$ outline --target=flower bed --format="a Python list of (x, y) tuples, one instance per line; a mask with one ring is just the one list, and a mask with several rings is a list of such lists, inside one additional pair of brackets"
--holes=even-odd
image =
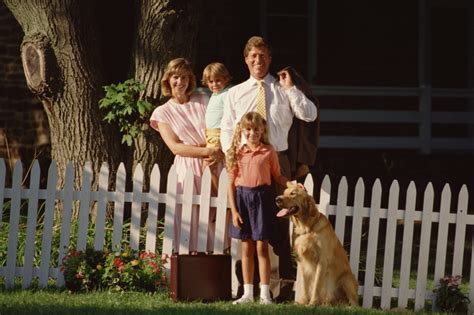
[(61, 270), (64, 275), (66, 288), (72, 292), (89, 291), (101, 289), (105, 289), (119, 291), (131, 291), (154, 292), (166, 286), (166, 279), (163, 267), (167, 257), (162, 257), (152, 252), (132, 250), (130, 247), (126, 247), (122, 252), (98, 251), (88, 247), (85, 251), (70, 250), (63, 260)]

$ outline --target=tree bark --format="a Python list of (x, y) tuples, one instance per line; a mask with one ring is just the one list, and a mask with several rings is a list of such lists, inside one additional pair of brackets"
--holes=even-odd
[[(45, 73), (40, 90), (29, 84), (30, 89), (41, 99), (48, 118), (51, 132), (52, 159), (57, 161), (60, 180), (58, 185), (62, 185), (65, 171), (68, 161), (72, 161), (76, 171), (76, 186), (80, 185), (82, 168), (86, 161), (90, 161), (96, 175), (103, 161), (107, 162), (112, 169), (116, 169), (121, 157), (120, 142), (118, 133), (102, 121), (103, 116), (98, 107), (98, 101), (102, 96), (102, 87), (103, 83), (98, 55), (95, 47), (98, 47), (91, 23), (87, 22), (92, 13), (91, 1), (33, 0), (25, 1), (5, 0), (5, 4), (12, 12), (24, 31), (23, 48), (38, 47), (45, 52), (44, 67)], [(22, 57), (29, 55), (25, 53)]]
[[(151, 1), (141, 0), (137, 9), (139, 18), (133, 52), (133, 66), (135, 74), (135, 79), (143, 83), (145, 87), (142, 97), (157, 105), (164, 102), (161, 96), (160, 84), (163, 73), (168, 62), (172, 59), (179, 57), (184, 57), (192, 61), (197, 35), (196, 29), (200, 16), (201, 1), (175, 0), (157, 0)], [(144, 169), (145, 174), (149, 174), (155, 162), (159, 165), (162, 176), (162, 187), (164, 187), (167, 173), (173, 161), (174, 157), (157, 133), (146, 122), (143, 128), (144, 132), (142, 138), (136, 142), (136, 150), (134, 156), (134, 163), (140, 162)]]
[[(104, 96), (102, 85), (113, 83), (104, 81), (116, 78), (111, 73), (116, 69), (126, 69), (115, 73), (128, 74), (144, 84), (145, 90), (141, 97), (156, 105), (163, 103), (160, 90), (160, 81), (166, 64), (173, 58), (184, 57), (192, 61), (202, 1), (174, 0), (133, 0), (117, 3), (112, 1), (34, 0), (3, 0), (25, 32), (22, 56), (29, 89), (41, 99), (48, 117), (51, 133), (52, 159), (57, 160), (61, 185), (68, 161), (72, 161), (76, 170), (76, 188), (80, 185), (82, 168), (86, 161), (91, 161), (94, 173), (98, 174), (101, 164), (107, 162), (113, 175), (122, 160), (128, 169), (140, 162), (147, 177), (155, 163), (159, 165), (164, 183), (173, 160), (173, 156), (164, 143), (158, 133), (150, 128), (147, 120), (142, 126), (143, 134), (138, 137), (132, 150), (123, 147), (118, 128), (103, 121), (104, 114), (99, 110), (98, 101)], [(115, 61), (110, 54), (115, 55), (128, 56), (128, 64), (110, 64)], [(133, 49), (124, 38), (128, 35), (133, 36)], [(109, 23), (121, 23), (118, 33)], [(110, 17), (104, 22), (104, 13)]]

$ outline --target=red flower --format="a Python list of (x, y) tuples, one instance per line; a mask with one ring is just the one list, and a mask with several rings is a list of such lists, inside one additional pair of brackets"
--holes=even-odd
[(114, 264), (119, 271), (121, 271), (122, 270), (124, 265), (123, 261), (119, 258), (115, 257), (117, 258), (114, 258)]

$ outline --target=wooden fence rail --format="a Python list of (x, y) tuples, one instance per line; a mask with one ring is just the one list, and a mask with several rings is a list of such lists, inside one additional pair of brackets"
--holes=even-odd
[[(173, 166), (169, 172), (166, 193), (160, 193), (160, 171), (155, 164), (150, 177), (150, 188), (148, 192), (142, 192), (144, 173), (139, 164), (134, 171), (132, 191), (126, 191), (126, 173), (123, 163), (117, 169), (115, 191), (108, 190), (110, 172), (106, 163), (100, 169), (98, 190), (91, 190), (92, 169), (89, 164), (84, 165), (82, 185), (79, 191), (74, 189), (74, 169), (71, 164), (67, 165), (63, 188), (57, 189), (57, 166), (53, 160), (48, 171), (46, 189), (40, 189), (40, 170), (38, 161), (34, 161), (31, 169), (29, 187), (22, 185), (24, 171), (20, 160), (14, 165), (11, 188), (5, 187), (5, 162), (0, 158), (0, 233), (8, 228), (8, 247), (5, 264), (0, 267), (0, 278), (4, 279), (6, 288), (13, 288), (17, 277), (21, 278), (23, 288), (29, 288), (36, 276), (40, 287), (46, 287), (49, 280), (55, 280), (58, 286), (64, 285), (64, 279), (59, 267), (70, 245), (76, 246), (78, 250), (85, 250), (91, 220), (95, 220), (94, 246), (97, 251), (105, 247), (105, 232), (108, 208), (113, 210), (112, 248), (120, 247), (124, 233), (128, 236), (131, 248), (155, 251), (161, 247), (163, 253), (171, 254), (173, 248), (174, 228), (174, 217), (176, 205), (182, 205), (181, 236), (179, 240), (179, 253), (189, 252), (190, 225), (193, 205), (199, 205), (199, 222), (198, 251), (206, 251), (209, 211), (216, 207), (213, 253), (223, 253), (227, 244), (225, 239), (228, 219), (226, 187), (228, 179), (224, 171), (221, 175), (217, 197), (212, 197), (210, 187), (211, 179), (209, 170), (204, 173), (200, 195), (193, 195), (193, 176), (189, 170), (187, 174), (182, 195), (176, 192), (176, 172)], [(337, 198), (331, 198), (331, 181), (327, 175), (321, 185), (318, 208), (333, 221), (336, 233), (348, 251), (352, 270), (359, 280), (359, 294), (364, 308), (377, 307), (388, 309), (394, 307), (413, 307), (417, 310), (422, 309), (427, 301), (434, 301), (433, 289), (441, 278), (447, 275), (462, 275), (464, 282), (469, 285), (470, 312), (474, 311), (474, 260), (472, 250), (474, 243), (473, 229), (474, 215), (468, 213), (468, 192), (465, 184), (455, 196), (449, 185), (445, 185), (440, 197), (436, 197), (431, 182), (424, 188), (422, 209), (415, 209), (418, 190), (414, 183), (410, 183), (406, 191), (406, 205), (400, 206), (400, 187), (398, 181), (393, 181), (390, 187), (387, 208), (382, 207), (382, 183), (377, 179), (371, 187), (367, 187), (361, 177), (353, 188), (349, 186), (344, 176), (338, 184)], [(40, 210), (43, 216), (40, 264), (34, 267), (35, 240), (37, 229), (38, 214)], [(53, 226), (60, 219), (59, 257), (57, 261), (51, 261)], [(19, 228), (26, 229), (24, 257), (17, 259)], [(78, 211), (77, 234), (77, 244), (71, 244), (71, 225), (74, 211)], [(124, 229), (124, 210), (127, 204), (131, 205), (130, 228)], [(308, 176), (304, 184), (310, 193), (314, 191), (313, 177)], [(238, 255), (237, 244), (234, 240), (230, 245), (234, 263)], [(159, 219), (158, 210), (160, 205), (164, 205), (164, 226)], [(364, 204), (366, 189), (371, 191), (370, 205)], [(157, 243), (158, 233), (163, 230), (163, 244)], [(20, 211), (26, 218), (26, 226), (20, 224)], [(236, 293), (237, 281), (233, 271), (233, 292)], [(348, 202), (348, 192), (354, 193), (353, 203)], [(146, 229), (144, 239), (140, 240), (140, 228)], [(147, 210), (146, 223), (142, 217), (144, 205)], [(23, 265), (17, 266), (17, 260), (23, 260)], [(56, 212), (61, 203), (61, 216)], [(330, 203), (335, 199), (337, 204)]]

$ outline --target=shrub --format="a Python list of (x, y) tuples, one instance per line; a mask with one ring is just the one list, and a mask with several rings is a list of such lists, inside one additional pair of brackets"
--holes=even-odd
[(89, 247), (84, 252), (74, 250), (70, 250), (67, 255), (63, 258), (63, 262), (60, 269), (64, 275), (66, 288), (72, 292), (98, 290), (97, 289), (101, 288), (101, 283), (104, 263), (108, 254), (102, 251), (97, 251)]
[(154, 292), (166, 285), (166, 279), (163, 265), (166, 259), (152, 252), (132, 250), (129, 246), (121, 252), (97, 251), (88, 248), (85, 252), (70, 250), (63, 260), (63, 264), (61, 269), (64, 274), (66, 288), (72, 292), (89, 291), (99, 289), (108, 289), (116, 291), (131, 291)]
[(132, 146), (133, 140), (141, 133), (140, 125), (148, 119), (149, 113), (153, 107), (152, 104), (145, 100), (141, 100), (139, 96), (144, 89), (143, 84), (133, 79), (129, 79), (121, 83), (108, 85), (103, 87), (106, 93), (106, 95), (99, 102), (99, 108), (107, 110), (107, 115), (103, 118), (109, 123), (118, 124), (120, 131), (122, 134), (122, 143), (126, 143), (128, 146)]
[(436, 304), (439, 310), (444, 312), (453, 313), (459, 313), (466, 314), (470, 300), (466, 294), (462, 292), (459, 287), (461, 280), (461, 276), (457, 275), (458, 276), (447, 276), (441, 279), (440, 280), (440, 286), (433, 291), (436, 293)]

